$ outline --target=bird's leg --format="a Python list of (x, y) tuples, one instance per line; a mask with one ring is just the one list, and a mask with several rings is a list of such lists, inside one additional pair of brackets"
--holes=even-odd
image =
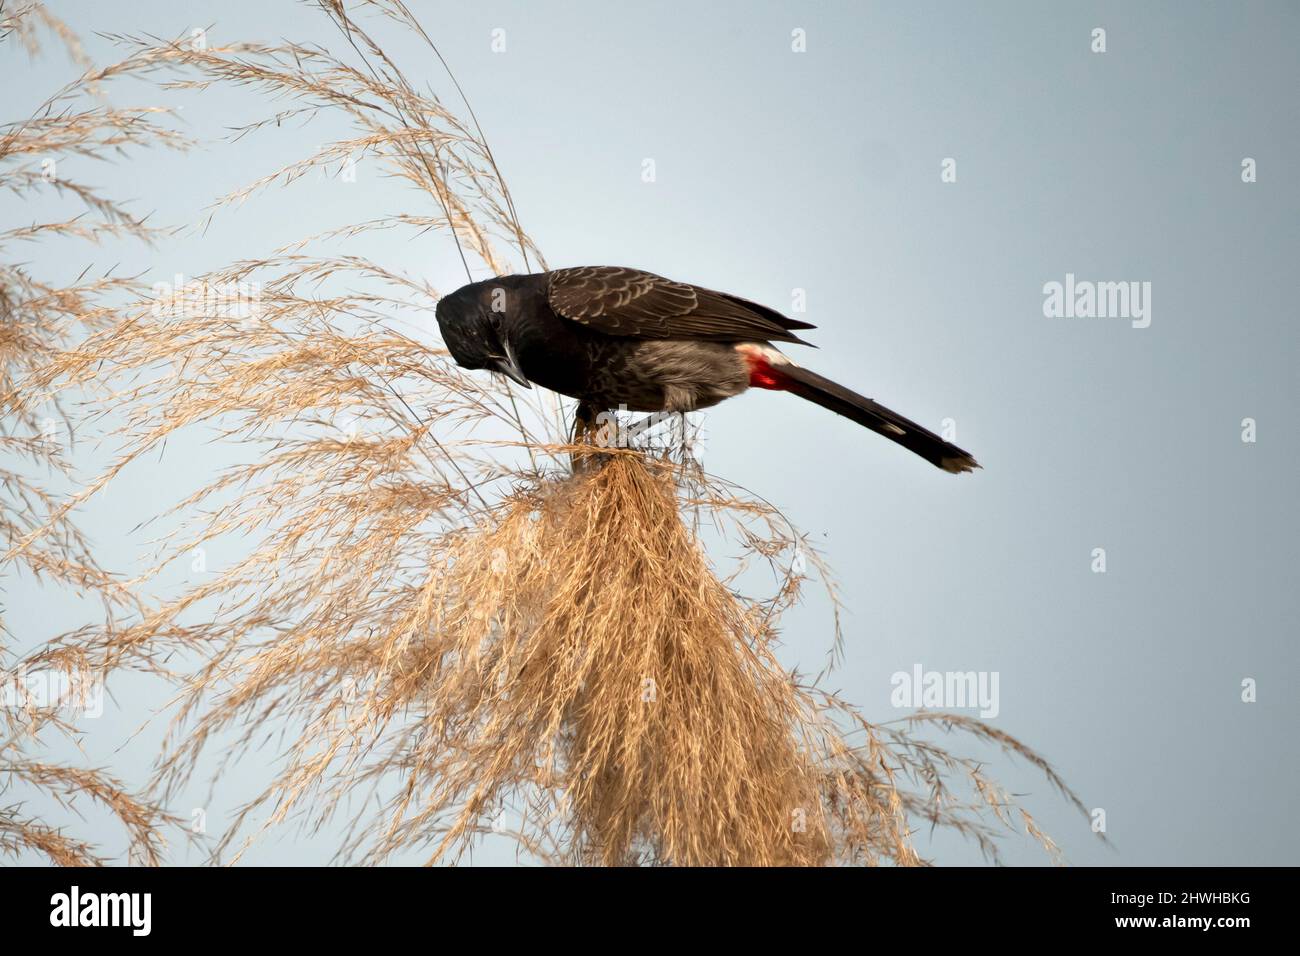
[[(571, 440), (573, 445), (598, 444), (601, 440), (598, 412), (595, 407), (584, 401), (580, 401), (575, 411)], [(575, 475), (596, 468), (608, 456), (583, 450), (574, 450), (571, 454), (571, 470)]]

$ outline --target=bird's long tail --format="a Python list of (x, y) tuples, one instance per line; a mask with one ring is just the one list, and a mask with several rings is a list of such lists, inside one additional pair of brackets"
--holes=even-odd
[(793, 364), (769, 366), (775, 380), (772, 384), (754, 383), (790, 392), (852, 420), (901, 445), (940, 468), (951, 473), (968, 472), (980, 467), (972, 455), (921, 426), (871, 399), (862, 396), (822, 376)]

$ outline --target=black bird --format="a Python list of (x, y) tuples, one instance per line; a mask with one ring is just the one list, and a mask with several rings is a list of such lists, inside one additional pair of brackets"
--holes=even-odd
[(437, 302), (436, 314), (445, 344), (460, 367), (500, 372), (526, 388), (536, 384), (579, 400), (578, 422), (593, 421), (595, 412), (617, 408), (649, 412), (687, 412), (708, 407), (753, 387), (787, 391), (848, 418), (897, 443), (946, 471), (960, 473), (979, 467), (973, 456), (905, 417), (830, 380), (797, 365), (773, 346), (773, 342), (806, 344), (794, 332), (815, 327), (740, 297), (674, 281), (632, 268), (596, 266), (499, 277), (466, 285)]

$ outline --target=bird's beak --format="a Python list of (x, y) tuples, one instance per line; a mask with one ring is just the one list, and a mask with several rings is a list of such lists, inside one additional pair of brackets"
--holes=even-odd
[(505, 341), (504, 346), (505, 356), (492, 356), (493, 368), (511, 379), (525, 388), (532, 388), (531, 384), (519, 366), (513, 350), (509, 343)]

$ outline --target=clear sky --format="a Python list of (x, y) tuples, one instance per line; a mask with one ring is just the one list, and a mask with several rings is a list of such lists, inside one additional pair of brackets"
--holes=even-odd
[[(997, 672), (1000, 704), (992, 722), (1050, 758), (1089, 807), (1104, 808), (1113, 850), (1098, 846), (1082, 821), (1033, 774), (991, 753), (990, 764), (1076, 864), (1297, 864), (1300, 856), (1293, 801), (1300, 786), (1297, 628), (1297, 263), (1300, 9), (1291, 3), (567, 3), (563, 2), (411, 2), (469, 94), (528, 229), (552, 265), (625, 264), (732, 292), (789, 312), (802, 289), (819, 351), (798, 350), (797, 360), (937, 430), (949, 424), (985, 470), (954, 478), (832, 414), (783, 394), (751, 394), (707, 413), (704, 464), (777, 504), (824, 549), (847, 603), (845, 661), (830, 680), (872, 720), (894, 719), (892, 674), (914, 670)], [(361, 163), (356, 183), (315, 182), (244, 207), (155, 251), (106, 249), (95, 258), (162, 279), (198, 273), (344, 222), (401, 211), (411, 197)], [(81, 162), (74, 170), (165, 222), (193, 223), (211, 200), (329, 139), (311, 127), (177, 154), (151, 152), (111, 166)], [(210, 38), (339, 42), (321, 16), (294, 2), (51, 2), (101, 63), (115, 58), (99, 31), (170, 37), (208, 26)], [(132, 471), (81, 517), (109, 567), (135, 571), (151, 535), (135, 525), (236, 458), (197, 438)], [(126, 677), (85, 741), (90, 757), (142, 785), (157, 737), (131, 734), (166, 697), (153, 683)], [(0, 52), (0, 118), (18, 120), (75, 71), (55, 48), (35, 61), (9, 43)], [(6, 618), (22, 649), (83, 620), (85, 609), (5, 574)], [(1049, 316), (1048, 284), (1134, 282), (1143, 307), (1112, 317)], [(374, 233), (367, 254), (449, 290), (464, 280), (446, 242), (415, 243)], [(267, 104), (222, 89), (174, 97), (194, 135), (213, 139)], [(810, 588), (808, 604), (785, 618), (783, 661), (817, 670), (829, 645), (827, 604)], [(219, 820), (257, 791), (267, 768), (253, 758), (177, 799)], [(336, 841), (285, 832), (251, 852), (251, 862), (325, 862)], [(973, 847), (919, 834), (919, 849), (945, 863), (979, 862)], [(392, 50), (413, 78), (446, 82), (416, 43)], [(76, 275), (86, 263), (33, 247), (33, 267)], [(155, 103), (159, 95), (135, 84), (109, 90), (115, 102)], [(1012, 838), (1009, 862), (1039, 863), (1037, 848)], [(509, 861), (509, 849), (489, 844), (475, 860)], [(6, 223), (40, 215), (5, 202)], [(1245, 679), (1257, 681), (1258, 701), (1242, 702)], [(1245, 418), (1256, 420), (1256, 441), (1242, 441)]]

